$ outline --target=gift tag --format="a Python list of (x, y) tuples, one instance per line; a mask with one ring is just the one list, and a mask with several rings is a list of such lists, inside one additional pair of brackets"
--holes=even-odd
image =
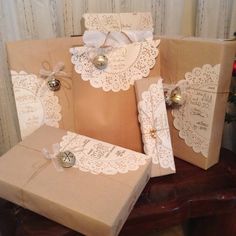
[(57, 156), (60, 163), (63, 168), (69, 168), (73, 166), (74, 166), (76, 160), (75, 156), (72, 152), (68, 151), (63, 151), (65, 152), (60, 152)]

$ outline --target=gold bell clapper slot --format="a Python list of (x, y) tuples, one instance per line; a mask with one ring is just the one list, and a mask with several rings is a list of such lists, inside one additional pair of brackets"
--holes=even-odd
[(56, 78), (52, 78), (47, 81), (48, 88), (52, 91), (58, 91), (59, 90), (61, 86), (61, 82), (57, 79)]
[(178, 107), (182, 105), (183, 105), (184, 99), (181, 89), (178, 87), (176, 87), (173, 89), (167, 87), (167, 88), (164, 89), (165, 97), (165, 99), (167, 106)]
[(181, 105), (182, 103), (182, 98), (181, 91), (179, 87), (175, 88), (175, 89), (171, 91), (170, 99), (173, 104), (176, 105)]
[(64, 152), (59, 152), (59, 154), (57, 156), (58, 160), (60, 164), (63, 168), (69, 168), (74, 166), (76, 161), (75, 155), (72, 152), (68, 151), (62, 151)]
[(102, 70), (106, 68), (108, 64), (108, 59), (105, 54), (99, 54), (95, 56), (92, 62), (95, 67), (100, 70)]

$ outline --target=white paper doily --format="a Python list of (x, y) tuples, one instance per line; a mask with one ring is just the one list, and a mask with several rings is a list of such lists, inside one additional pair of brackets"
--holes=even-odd
[(67, 132), (60, 143), (60, 151), (64, 151), (68, 150), (74, 154), (76, 158), (76, 162), (74, 167), (79, 168), (81, 171), (88, 172), (95, 174), (102, 174), (113, 175), (119, 173), (126, 173), (129, 171), (133, 171), (137, 170), (140, 166), (144, 165), (149, 157), (143, 154), (139, 153), (117, 146), (80, 135), (71, 132)]
[(72, 54), (71, 62), (75, 65), (75, 71), (80, 74), (81, 74), (81, 78), (85, 81), (89, 81), (91, 85), (96, 88), (101, 88), (105, 91), (110, 91), (117, 92), (121, 90), (128, 90), (132, 84), (133, 85), (135, 80), (138, 80), (149, 75), (150, 69), (154, 67), (159, 51), (158, 47), (160, 43), (160, 40), (149, 40), (151, 41), (138, 42), (134, 43), (118, 48), (114, 48), (108, 51), (106, 55), (108, 59), (108, 65), (106, 69), (102, 70), (97, 69), (93, 64), (90, 55), (89, 50), (84, 47), (79, 47), (71, 48), (70, 51)]
[(179, 136), (184, 139), (186, 144), (193, 149), (196, 153), (202, 153), (203, 156), (207, 157), (208, 153), (213, 121), (213, 117), (215, 104), (217, 93), (217, 89), (219, 77), (220, 69), (220, 64), (214, 65), (214, 66), (206, 64), (201, 67), (194, 68), (191, 72), (187, 72), (185, 75), (185, 80), (180, 80), (177, 84), (181, 89), (184, 93), (185, 97), (185, 101), (183, 105), (177, 109), (172, 109), (172, 114), (174, 118), (174, 124), (175, 128), (179, 130)]
[(61, 107), (59, 103), (58, 98), (53, 92), (49, 90), (44, 80), (38, 77), (34, 74), (29, 74), (23, 71), (17, 72), (12, 70), (11, 73), (12, 80), (18, 116), (21, 134), (22, 139), (23, 139), (44, 124), (55, 127), (59, 127), (59, 122), (61, 119)]
[[(144, 145), (144, 149), (145, 153), (149, 155), (152, 159), (153, 164), (159, 164), (163, 168), (170, 168), (173, 170), (175, 170), (172, 147), (171, 143), (169, 127), (168, 122), (165, 102), (162, 83), (161, 79), (156, 82), (150, 85), (147, 91), (144, 91), (141, 96), (143, 98), (138, 103), (138, 109), (139, 113), (138, 117), (141, 127), (142, 137)], [(155, 129), (155, 138), (150, 134)]]
[(103, 32), (119, 31), (126, 30), (152, 30), (153, 32), (153, 24), (152, 17), (150, 12), (140, 12), (138, 13), (98, 13), (100, 14), (92, 13), (88, 13), (83, 15), (85, 28), (88, 30), (95, 30)]

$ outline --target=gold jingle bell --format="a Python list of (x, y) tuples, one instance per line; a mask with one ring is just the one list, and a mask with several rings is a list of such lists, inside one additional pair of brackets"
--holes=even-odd
[(58, 79), (53, 78), (53, 79), (48, 80), (47, 84), (49, 89), (52, 91), (56, 91), (60, 89), (61, 83)]
[(181, 105), (182, 103), (182, 97), (181, 93), (180, 88), (174, 88), (176, 89), (172, 90), (170, 97), (171, 102), (175, 105)]
[(156, 132), (158, 131), (154, 128), (150, 130), (150, 134), (153, 139), (156, 139), (157, 137)]
[(108, 58), (103, 54), (98, 54), (100, 55), (95, 56), (93, 60), (93, 63), (96, 68), (100, 70), (105, 69), (107, 66), (108, 62)]
[(75, 156), (72, 152), (68, 151), (63, 151), (65, 152), (60, 152), (57, 156), (60, 163), (63, 168), (69, 168), (73, 166), (74, 166), (76, 160)]

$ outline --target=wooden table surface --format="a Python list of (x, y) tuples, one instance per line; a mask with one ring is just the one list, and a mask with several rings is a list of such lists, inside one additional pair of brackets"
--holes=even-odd
[[(161, 230), (188, 221), (190, 226), (188, 235), (195, 236), (213, 236), (236, 236), (236, 155), (226, 149), (222, 149), (219, 163), (213, 167), (206, 171), (178, 159), (175, 159), (177, 173), (172, 175), (154, 178), (151, 179), (145, 188), (130, 215), (121, 232), (120, 236), (139, 236), (146, 235), (155, 230)], [(15, 235), (20, 236), (41, 236), (45, 235), (54, 236), (75, 236), (79, 234), (65, 227), (36, 214), (7, 202), (0, 204), (0, 235), (5, 236)]]

